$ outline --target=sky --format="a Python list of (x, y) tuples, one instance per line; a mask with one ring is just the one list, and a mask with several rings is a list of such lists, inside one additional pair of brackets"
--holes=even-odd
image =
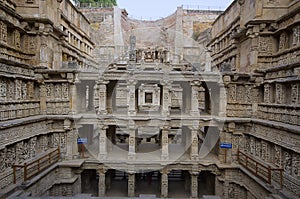
[(117, 0), (118, 8), (125, 8), (130, 18), (140, 19), (147, 20), (154, 20), (166, 17), (172, 14), (176, 11), (177, 7), (184, 5), (185, 8), (193, 8), (198, 9), (198, 8), (206, 10), (208, 9), (215, 10), (225, 10), (234, 0)]

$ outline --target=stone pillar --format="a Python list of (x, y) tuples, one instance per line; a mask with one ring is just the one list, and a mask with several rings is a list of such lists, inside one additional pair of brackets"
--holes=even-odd
[(194, 81), (192, 82), (191, 83), (191, 107), (190, 114), (193, 116), (198, 116), (200, 115), (199, 110), (199, 85), (202, 83), (198, 81)]
[(99, 149), (98, 158), (99, 160), (103, 160), (106, 159), (107, 153), (107, 138), (106, 134), (108, 127), (109, 126), (101, 125), (99, 127)]
[(162, 106), (162, 115), (165, 116), (169, 116), (170, 114), (171, 99), (170, 95), (170, 91), (171, 87), (170, 82), (166, 81), (162, 81), (164, 82), (161, 82), (162, 87), (163, 85)]
[(219, 93), (220, 91), (219, 96), (219, 108), (218, 113), (219, 111), (218, 115), (221, 117), (227, 116), (226, 115), (226, 108), (227, 104), (226, 89), (223, 83), (219, 83), (219, 89), (220, 89)]
[(161, 197), (163, 198), (167, 198), (168, 196), (168, 175), (167, 171), (162, 171), (161, 174)]
[(128, 115), (131, 116), (135, 116), (136, 114), (136, 106), (135, 89), (136, 81), (135, 81), (131, 79), (127, 81), (127, 88), (128, 92), (127, 97)]
[(106, 174), (105, 176), (106, 171), (102, 168), (101, 168), (97, 170), (99, 176), (98, 187), (98, 197), (104, 197), (106, 192), (106, 182), (105, 184), (106, 178), (105, 180)]
[(107, 83), (108, 85), (109, 81), (101, 81), (97, 84), (99, 84), (99, 111), (100, 115), (106, 115), (107, 113)]
[(129, 121), (128, 127), (129, 139), (129, 146), (128, 159), (133, 160), (135, 159), (136, 155), (136, 131), (134, 121)]
[(199, 144), (198, 137), (198, 129), (196, 128), (192, 128), (191, 131), (191, 145), (190, 156), (191, 160), (195, 161), (199, 160), (199, 156), (198, 145)]
[(205, 71), (210, 72), (211, 72), (211, 64), (212, 60), (210, 55), (211, 51), (206, 51), (205, 54)]
[(134, 197), (135, 195), (135, 173), (128, 173), (128, 197)]
[(71, 95), (69, 96), (71, 96), (70, 103), (70, 108), (71, 112), (69, 113), (73, 114), (76, 114), (78, 112), (77, 107), (77, 99), (79, 96), (77, 94), (77, 83), (71, 83), (70, 86)]
[(198, 198), (198, 172), (190, 172), (191, 176), (191, 198)]
[(168, 139), (169, 127), (164, 127), (162, 128), (161, 143), (162, 151), (161, 155), (161, 159), (164, 160), (168, 160), (169, 158), (169, 148)]

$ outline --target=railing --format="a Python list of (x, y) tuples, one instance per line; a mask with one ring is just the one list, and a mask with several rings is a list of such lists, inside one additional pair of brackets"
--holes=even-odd
[(269, 184), (272, 184), (272, 176), (273, 172), (279, 172), (280, 176), (280, 182), (279, 182), (282, 189), (283, 183), (283, 173), (284, 169), (278, 168), (271, 168), (271, 166), (268, 166), (264, 165), (248, 155), (238, 150), (238, 160), (239, 164), (243, 165), (244, 167), (256, 175), (256, 176), (265, 181)]
[(57, 149), (47, 154), (32, 162), (28, 163), (24, 163), (24, 165), (13, 165), (13, 181), (15, 185), (17, 180), (17, 174), (16, 176), (17, 170), (17, 168), (19, 168), (23, 169), (23, 176), (24, 182), (35, 176), (50, 166), (59, 161), (60, 157), (60, 148), (58, 147)]

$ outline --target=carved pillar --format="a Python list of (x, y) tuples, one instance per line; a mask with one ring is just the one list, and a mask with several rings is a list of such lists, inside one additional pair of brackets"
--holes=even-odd
[(129, 139), (129, 146), (128, 159), (132, 159), (131, 160), (135, 159), (136, 153), (136, 131), (134, 121), (129, 121), (128, 127)]
[(127, 97), (128, 115), (131, 116), (137, 115), (136, 114), (136, 106), (135, 89), (136, 81), (135, 81), (131, 79), (127, 81), (127, 88), (128, 92)]
[(200, 115), (199, 110), (199, 87), (201, 83), (202, 82), (197, 81), (193, 81), (192, 83), (191, 81), (191, 109), (190, 114), (194, 116), (198, 116)]
[(226, 89), (223, 83), (219, 83), (219, 91), (220, 89), (219, 93), (220, 91), (219, 98), (219, 116), (224, 117), (226, 114), (227, 99), (226, 94)]
[(191, 131), (191, 145), (190, 156), (191, 160), (197, 161), (199, 159), (198, 146), (199, 142), (198, 141), (198, 129), (196, 128), (192, 128)]
[(70, 108), (71, 112), (69, 113), (73, 114), (76, 114), (78, 110), (77, 109), (77, 88), (76, 83), (71, 83), (70, 86), (71, 95), (70, 104)]
[(107, 113), (107, 84), (110, 82), (108, 81), (102, 81), (98, 83), (99, 85), (99, 113), (102, 115), (106, 115)]
[(107, 171), (102, 168), (101, 168), (97, 170), (99, 176), (98, 185), (98, 197), (103, 197), (105, 196), (106, 188), (106, 182), (105, 184), (106, 178), (105, 180), (106, 175), (105, 174), (106, 172)]
[(68, 119), (64, 120), (64, 129), (66, 132), (66, 137), (67, 135), (66, 142), (66, 158), (70, 160), (71, 158), (72, 160), (74, 156), (78, 156), (79, 155), (78, 151), (77, 138), (77, 134), (76, 130), (71, 128), (72, 124), (73, 123), (69, 120)]
[(169, 146), (168, 141), (169, 127), (164, 127), (162, 128), (161, 143), (162, 151), (161, 155), (161, 159), (164, 160), (168, 160), (169, 158)]
[(191, 176), (191, 198), (198, 198), (198, 174), (200, 173), (196, 172), (190, 172)]
[(135, 195), (135, 173), (128, 173), (128, 197), (134, 197)]
[(162, 172), (161, 170), (161, 197), (163, 198), (167, 198), (168, 196), (168, 175), (167, 171), (163, 170)]
[(165, 116), (169, 116), (170, 114), (171, 99), (170, 94), (171, 85), (169, 84), (172, 84), (168, 81), (164, 81), (160, 83), (163, 85), (163, 94), (162, 98), (163, 96), (162, 107), (162, 115)]
[(271, 97), (270, 94), (271, 96), (270, 88), (271, 90), (270, 85), (271, 84), (264, 84), (264, 103), (270, 103), (271, 99)]
[(102, 125), (100, 125), (99, 128), (99, 150), (98, 159), (102, 160), (106, 159), (107, 153), (107, 139), (106, 132), (108, 128), (108, 126)]

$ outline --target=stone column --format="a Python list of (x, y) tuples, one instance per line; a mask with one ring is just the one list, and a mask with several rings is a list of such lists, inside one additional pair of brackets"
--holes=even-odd
[(98, 197), (104, 197), (105, 195), (106, 189), (106, 185), (105, 181), (107, 180), (105, 180), (106, 174), (105, 176), (106, 171), (102, 168), (101, 168), (97, 170), (99, 176), (98, 187)]
[(167, 171), (161, 171), (161, 197), (163, 198), (167, 198), (168, 196), (168, 175)]
[(226, 89), (223, 83), (219, 83), (220, 94), (219, 95), (219, 109), (218, 113), (219, 111), (218, 115), (221, 117), (227, 116), (226, 115), (226, 108), (227, 104)]
[(198, 116), (200, 115), (199, 110), (199, 87), (201, 83), (202, 82), (196, 81), (192, 81), (191, 84), (191, 107), (190, 114), (193, 116)]
[(107, 138), (106, 134), (108, 127), (109, 126), (101, 125), (99, 127), (99, 148), (98, 159), (101, 160), (102, 160), (106, 159), (107, 155)]
[(135, 195), (135, 173), (128, 173), (128, 197), (134, 197)]
[(162, 128), (161, 143), (162, 151), (161, 155), (161, 159), (164, 160), (168, 160), (169, 158), (169, 148), (168, 139), (169, 127), (164, 127)]
[(196, 128), (192, 128), (191, 131), (191, 145), (190, 156), (191, 160), (195, 161), (199, 160), (198, 145), (199, 144), (198, 139), (198, 129)]
[(133, 160), (135, 159), (136, 155), (136, 131), (134, 121), (129, 121), (128, 127), (129, 139), (129, 146), (128, 159)]
[(171, 101), (170, 92), (171, 86), (169, 81), (162, 81), (161, 84), (163, 86), (162, 105), (162, 115), (164, 116), (168, 116), (170, 115), (170, 111)]
[(109, 81), (101, 81), (97, 84), (99, 84), (99, 111), (100, 115), (106, 115), (107, 113), (107, 83), (108, 85)]
[(69, 113), (74, 114), (78, 113), (77, 103), (77, 99), (79, 96), (77, 94), (77, 86), (80, 82), (74, 81), (76, 82), (71, 82), (70, 85), (70, 90), (71, 92), (70, 97), (71, 95), (70, 104), (70, 108), (71, 112)]
[(198, 198), (198, 172), (190, 172), (191, 176), (191, 198)]
[(136, 114), (136, 106), (135, 89), (136, 81), (130, 79), (130, 80), (127, 81), (127, 88), (128, 92), (127, 97), (128, 115), (131, 116), (135, 116)]

